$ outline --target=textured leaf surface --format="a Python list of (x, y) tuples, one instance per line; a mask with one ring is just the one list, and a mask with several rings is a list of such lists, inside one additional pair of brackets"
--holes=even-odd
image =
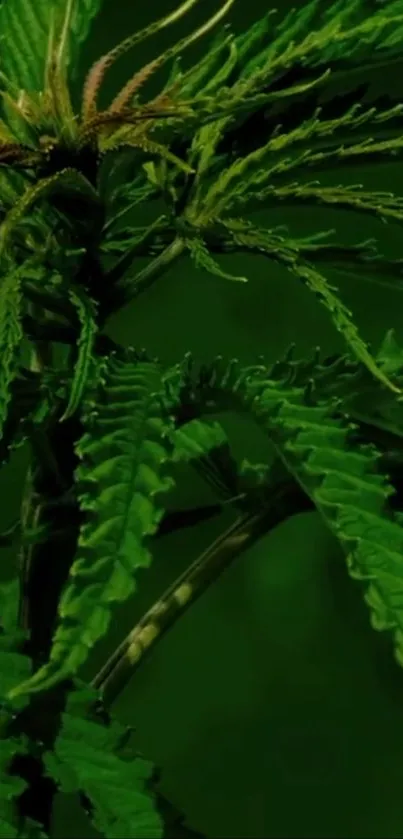
[(128, 598), (136, 588), (136, 571), (149, 565), (152, 557), (146, 541), (156, 530), (164, 511), (158, 496), (172, 487), (174, 480), (164, 475), (166, 460), (171, 447), (169, 439), (172, 423), (162, 417), (163, 410), (162, 401), (158, 394), (162, 385), (161, 371), (157, 364), (128, 358), (121, 360), (112, 357), (104, 366), (101, 385), (93, 401), (88, 397), (83, 420), (85, 432), (76, 449), (81, 462), (76, 472), (80, 505), (87, 519), (81, 529), (76, 557), (71, 568), (68, 580), (59, 604), (59, 625), (55, 633), (49, 664), (39, 670), (31, 681), (29, 689), (59, 680), (63, 673), (74, 674), (87, 657), (89, 650), (108, 629), (112, 605)]
[(47, 0), (15, 0), (3, 0), (0, 7), (1, 59), (0, 69), (18, 89), (33, 90), (42, 90), (50, 21), (49, 14), (51, 3)]
[[(348, 415), (354, 421), (363, 422), (374, 429), (385, 430), (397, 438), (403, 437), (403, 397), (398, 397), (371, 375), (366, 368), (350, 356), (346, 355), (333, 357), (322, 362), (320, 358), (320, 349), (317, 347), (309, 359), (293, 359), (295, 347), (293, 344), (282, 359), (267, 367), (267, 375), (273, 378), (287, 379), (297, 386), (304, 387), (309, 381), (314, 382), (315, 399), (322, 402), (336, 397), (340, 404), (340, 412)], [(403, 388), (403, 352), (397, 343), (392, 330), (388, 332), (375, 358), (380, 369), (392, 375), (399, 387)]]
[(74, 305), (76, 306), (81, 328), (80, 335), (78, 339), (78, 354), (69, 396), (69, 400), (61, 420), (66, 420), (75, 413), (78, 409), (91, 373), (95, 371), (95, 363), (93, 355), (94, 344), (97, 332), (96, 313), (96, 304), (80, 289), (69, 288), (69, 296)]
[(224, 501), (228, 501), (235, 497), (239, 494), (239, 479), (237, 463), (232, 455), (228, 438), (221, 424), (217, 421), (209, 422), (195, 419), (174, 430), (171, 436), (174, 448), (172, 458), (173, 462), (187, 461), (203, 478)]
[(44, 759), (49, 774), (59, 783), (61, 791), (68, 793), (78, 790), (88, 798), (86, 809), (96, 829), (109, 839), (137, 839), (159, 839), (163, 834), (163, 827), (147, 785), (153, 770), (152, 764), (137, 756), (125, 761), (116, 752), (124, 729), (115, 721), (106, 726), (85, 717), (80, 708), (80, 694), (69, 696), (66, 713), (62, 714), (62, 729), (56, 741), (53, 753), (47, 752)]
[(98, 199), (97, 194), (87, 179), (76, 169), (66, 167), (55, 174), (41, 179), (28, 188), (20, 199), (9, 211), (0, 228), (0, 253), (6, 250), (11, 233), (26, 213), (39, 200), (62, 188), (68, 192), (72, 192), (84, 197), (94, 209), (98, 206)]
[(222, 278), (244, 283), (247, 283), (247, 278), (243, 276), (237, 276), (225, 271), (214, 259), (209, 252), (202, 239), (198, 237), (196, 238), (186, 240), (186, 244), (192, 258), (196, 266), (205, 270), (209, 273), (218, 276)]
[(57, 28), (57, 33), (61, 33), (65, 15), (71, 4), (71, 17), (67, 32), (67, 53), (73, 77), (76, 73), (79, 54), (79, 47), (87, 38), (92, 20), (98, 13), (102, 0), (64, 0), (3, 0), (0, 6), (0, 52), (1, 58), (0, 69), (17, 88), (29, 91), (42, 91), (52, 13), (54, 11)]
[[(68, 55), (70, 77), (74, 79), (77, 74), (82, 47), (85, 43), (89, 35), (92, 22), (97, 15), (102, 6), (103, 0), (74, 0), (72, 15), (69, 32)], [(67, 0), (63, 0), (63, 4), (66, 5)]]
[(196, 419), (174, 430), (172, 434), (172, 439), (174, 443), (173, 461), (191, 460), (208, 454), (213, 449), (227, 443), (227, 435), (219, 422), (207, 422)]
[(0, 346), (1, 350), (0, 367), (0, 438), (7, 417), (8, 407), (11, 398), (10, 386), (17, 372), (18, 362), (18, 353), (23, 336), (21, 321), (21, 269), (8, 268), (4, 276), (0, 277)]
[(9, 774), (8, 769), (13, 758), (18, 754), (26, 754), (28, 745), (21, 738), (7, 737), (7, 725), (13, 710), (9, 705), (4, 703), (4, 698), (9, 691), (23, 679), (28, 678), (31, 668), (30, 658), (20, 653), (19, 648), (24, 634), (16, 629), (16, 621), (18, 598), (18, 581), (15, 579), (9, 582), (3, 582), (0, 586), (0, 835), (1, 839), (11, 839), (28, 836), (28, 832), (21, 830), (16, 809), (16, 800), (27, 785), (25, 780)]
[(400, 392), (398, 387), (390, 380), (385, 371), (376, 362), (361, 336), (354, 322), (351, 312), (338, 297), (338, 289), (331, 285), (323, 275), (305, 260), (291, 241), (271, 231), (264, 231), (254, 227), (253, 223), (239, 219), (235, 219), (224, 222), (236, 241), (247, 248), (257, 248), (272, 259), (282, 264), (299, 278), (329, 312), (335, 328), (342, 334), (349, 347), (354, 354), (378, 380), (395, 392)]
[(287, 469), (310, 497), (326, 523), (339, 542), (346, 556), (348, 569), (351, 576), (367, 583), (365, 599), (371, 610), (371, 622), (375, 629), (392, 629), (394, 637), (396, 658), (403, 667), (403, 514), (394, 514), (389, 507), (388, 499), (394, 490), (378, 469), (379, 452), (372, 446), (357, 445), (352, 438), (353, 425), (347, 419), (339, 418), (335, 412), (340, 403), (315, 402), (313, 381), (302, 387), (295, 386), (289, 376), (274, 378), (266, 368), (258, 366), (242, 370), (235, 362), (222, 372), (219, 365), (211, 369), (211, 384), (217, 393), (222, 389), (233, 394), (236, 403), (250, 410), (267, 431)]
[(23, 779), (15, 776), (11, 776), (8, 772), (9, 765), (15, 755), (22, 751), (22, 744), (18, 741), (12, 738), (0, 740), (0, 839), (16, 839), (21, 836), (20, 827), (16, 816), (15, 801), (24, 790), (27, 785)]
[(34, 427), (41, 425), (50, 412), (57, 383), (52, 376), (49, 386), (40, 381), (40, 376), (19, 367), (16, 375), (11, 384), (11, 397), (7, 417), (0, 442), (0, 465), (4, 465), (8, 460), (12, 452), (23, 445), (32, 433)]

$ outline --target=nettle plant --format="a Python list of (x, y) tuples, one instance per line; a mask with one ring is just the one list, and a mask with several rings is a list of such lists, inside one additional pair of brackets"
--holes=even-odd
[[(153, 645), (233, 559), (286, 518), (315, 508), (342, 547), (350, 576), (361, 581), (374, 628), (392, 630), (397, 661), (403, 665), (403, 533), (399, 499), (403, 474), (402, 439), (403, 352), (390, 331), (374, 357), (326, 274), (327, 267), (388, 285), (401, 283), (403, 262), (382, 257), (372, 239), (347, 246), (322, 230), (307, 238), (292, 238), (285, 228), (262, 229), (247, 217), (252, 208), (291, 204), (322, 205), (401, 223), (403, 200), (391, 194), (342, 185), (329, 187), (309, 177), (340, 165), (380, 164), (402, 154), (402, 104), (379, 108), (350, 103), (342, 88), (347, 74), (391, 66), (400, 56), (403, 39), (403, 1), (386, 0), (369, 10), (364, 0), (339, 0), (326, 11), (313, 1), (278, 22), (272, 11), (240, 36), (221, 23), (235, 1), (228, 0), (187, 36), (133, 74), (107, 107), (99, 109), (98, 96), (107, 69), (123, 53), (177, 21), (199, 4), (188, 0), (163, 18), (124, 40), (90, 67), (75, 106), (72, 95), (79, 52), (101, 0), (3, 0), (0, 10), (1, 58), (0, 187), (0, 395), (1, 463), (5, 464), (21, 444), (29, 445), (30, 459), (19, 518), (1, 538), (2, 546), (17, 545), (16, 578), (0, 586), (0, 835), (10, 837), (51, 836), (55, 792), (75, 792), (97, 830), (106, 837), (195, 836), (156, 788), (156, 769), (136, 752), (127, 730), (111, 717), (110, 706)], [(189, 355), (168, 368), (143, 350), (118, 346), (106, 333), (108, 319), (189, 253), (197, 266), (224, 279), (246, 282), (224, 270), (222, 254), (254, 252), (287, 267), (321, 302), (346, 343), (346, 354), (321, 360), (319, 352), (295, 362), (290, 352), (272, 365), (259, 358), (252, 367), (219, 357), (202, 366)], [(150, 565), (155, 538), (219, 513), (231, 506), (234, 521), (148, 611), (88, 685), (80, 676), (92, 648), (108, 631), (113, 607), (135, 592), (137, 571)], [(248, 411), (269, 437), (274, 455), (270, 463), (237, 462), (219, 416), (229, 411)], [(169, 500), (181, 461), (212, 486), (217, 500), (209, 506), (185, 510), (170, 509)], [(179, 59), (185, 48), (217, 26), (214, 39), (197, 65), (183, 70)], [(141, 203), (165, 208), (149, 226), (127, 226), (128, 212)], [(144, 95), (147, 79), (167, 64), (164, 86), (149, 102)], [(330, 83), (340, 82), (339, 96), (322, 110), (314, 102)], [(281, 106), (281, 125), (269, 116)]]

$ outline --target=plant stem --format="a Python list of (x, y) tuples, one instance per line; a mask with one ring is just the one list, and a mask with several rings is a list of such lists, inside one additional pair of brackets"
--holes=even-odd
[(254, 513), (243, 514), (191, 564), (146, 613), (115, 651), (92, 681), (92, 686), (100, 691), (103, 703), (108, 707), (117, 697), (155, 643), (217, 578), (234, 559), (279, 523), (293, 514), (313, 509), (312, 500), (293, 482), (288, 482), (274, 488), (271, 496), (264, 505)]
[[(21, 505), (20, 517), (22, 532), (30, 526), (34, 526), (40, 513), (40, 505), (34, 489), (33, 480), (32, 447), (31, 450), (31, 461), (26, 474)], [(18, 564), (19, 586), (18, 625), (24, 629), (26, 608), (25, 598), (26, 590), (26, 578), (32, 549), (21, 546), (19, 553)], [(42, 373), (44, 367), (52, 364), (53, 358), (53, 349), (51, 343), (38, 340), (33, 342), (30, 354), (29, 370), (36, 373)], [(38, 315), (38, 308), (35, 304), (31, 304), (30, 309), (32, 318)]]
[(134, 258), (138, 256), (148, 256), (150, 246), (154, 245), (153, 240), (157, 235), (161, 235), (164, 230), (169, 233), (169, 227), (167, 227), (166, 216), (161, 214), (150, 226), (144, 229), (143, 236), (132, 244), (124, 254), (107, 273), (105, 279), (105, 283), (114, 285), (119, 282), (132, 265)]
[(142, 270), (140, 271), (132, 278), (122, 277), (115, 285), (111, 285), (110, 292), (110, 300), (107, 301), (108, 311), (109, 315), (136, 297), (143, 291), (150, 287), (162, 274), (178, 260), (183, 253), (186, 246), (184, 240), (178, 235), (171, 243)]

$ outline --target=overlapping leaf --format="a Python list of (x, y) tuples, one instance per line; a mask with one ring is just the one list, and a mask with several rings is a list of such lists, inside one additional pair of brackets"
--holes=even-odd
[(213, 488), (225, 502), (239, 495), (238, 472), (237, 464), (232, 455), (228, 438), (221, 424), (217, 421), (211, 422), (194, 419), (175, 429), (172, 434), (173, 447), (172, 463), (184, 461), (190, 463)]
[(388, 501), (394, 490), (378, 467), (380, 454), (374, 446), (358, 445), (353, 436), (354, 427), (348, 417), (340, 411), (340, 400), (315, 401), (313, 379), (298, 387), (289, 376), (274, 378), (263, 365), (243, 369), (235, 362), (228, 368), (219, 362), (211, 366), (209, 382), (205, 376), (199, 392), (201, 401), (215, 399), (218, 408), (222, 391), (233, 394), (234, 406), (251, 411), (267, 432), (286, 468), (309, 496), (344, 550), (350, 575), (367, 583), (365, 599), (371, 610), (371, 622), (375, 629), (392, 629), (394, 637), (396, 659), (403, 665), (403, 514), (391, 512)]
[(33, 205), (41, 199), (61, 189), (85, 198), (95, 213), (99, 205), (97, 193), (86, 178), (76, 169), (66, 167), (56, 174), (40, 180), (27, 189), (18, 202), (8, 212), (0, 228), (0, 254), (6, 252), (11, 234), (15, 227)]
[[(19, 754), (27, 752), (21, 739), (8, 737), (0, 740), (0, 835), (1, 839), (23, 839), (28, 835), (21, 832), (16, 806), (17, 800), (26, 787), (28, 783), (18, 776), (10, 774), (8, 770), (13, 759)], [(3, 711), (0, 708), (0, 716)], [(39, 837), (40, 833), (36, 835)]]
[(112, 357), (99, 366), (100, 387), (85, 397), (83, 422), (85, 431), (76, 449), (81, 462), (76, 472), (80, 505), (87, 518), (81, 529), (76, 557), (59, 604), (59, 624), (54, 637), (49, 664), (37, 672), (29, 684), (20, 686), (17, 692), (39, 689), (77, 671), (93, 645), (108, 629), (112, 604), (125, 600), (136, 589), (136, 571), (149, 565), (152, 558), (146, 541), (157, 529), (164, 510), (158, 495), (172, 488), (173, 480), (165, 474), (167, 457), (170, 447), (169, 434), (172, 426), (158, 394), (162, 386), (161, 372), (158, 364), (129, 357), (124, 360)]

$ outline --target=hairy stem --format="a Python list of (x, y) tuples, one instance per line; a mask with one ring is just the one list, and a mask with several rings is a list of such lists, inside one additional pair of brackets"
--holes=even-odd
[(92, 681), (92, 686), (101, 692), (103, 702), (107, 707), (116, 699), (138, 667), (155, 644), (177, 620), (202, 594), (218, 577), (235, 558), (278, 524), (293, 514), (313, 509), (313, 504), (307, 495), (293, 482), (288, 482), (274, 488), (270, 497), (264, 505), (254, 513), (248, 513), (240, 516), (235, 523), (214, 541), (167, 590), (161, 598), (149, 609), (108, 660)]

